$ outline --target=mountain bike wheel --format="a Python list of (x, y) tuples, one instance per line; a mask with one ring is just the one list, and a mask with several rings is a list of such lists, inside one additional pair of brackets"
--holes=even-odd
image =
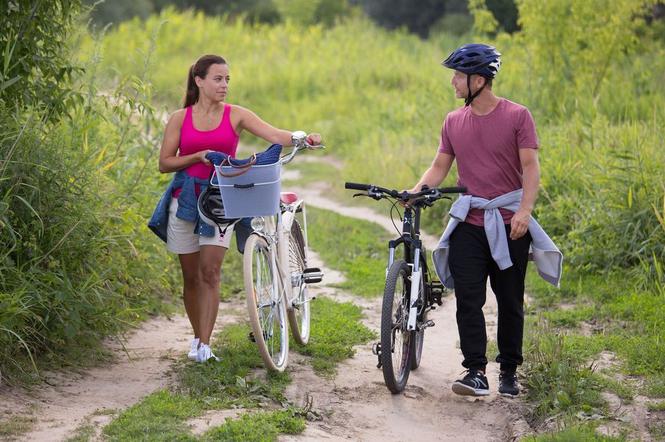
[(381, 322), (381, 362), (385, 383), (389, 390), (394, 394), (402, 392), (406, 385), (410, 370), (411, 352), (413, 348), (412, 340), (414, 333), (407, 330), (407, 323), (409, 307), (409, 290), (410, 286), (408, 282), (409, 268), (404, 260), (397, 260), (391, 265), (387, 277), (384, 291)]
[(310, 302), (307, 285), (303, 279), (303, 272), (306, 267), (305, 244), (304, 236), (301, 228), (298, 222), (294, 218), (289, 237), (289, 272), (292, 288), (293, 298), (287, 308), (287, 314), (291, 331), (296, 342), (304, 345), (308, 343), (310, 332)]
[(272, 265), (271, 252), (266, 240), (259, 235), (251, 234), (246, 242), (243, 260), (244, 281), (250, 324), (253, 332), (253, 336), (265, 365), (268, 369), (276, 371), (283, 371), (287, 365), (288, 357), (288, 335), (286, 309), (278, 276), (274, 274)]
[[(422, 355), (425, 333), (425, 328), (422, 328), (418, 331), (414, 332), (413, 347), (410, 356), (411, 354), (410, 366), (411, 370), (415, 370), (419, 367)], [(422, 309), (418, 316), (417, 322), (420, 324), (424, 324), (427, 320), (427, 309), (426, 311), (427, 304), (425, 295), (426, 285), (426, 269), (421, 268), (421, 276), (419, 293), (419, 297), (423, 302)]]

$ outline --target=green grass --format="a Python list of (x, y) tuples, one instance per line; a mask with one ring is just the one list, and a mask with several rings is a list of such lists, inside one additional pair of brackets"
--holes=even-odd
[(524, 442), (601, 442), (617, 442), (626, 441), (627, 437), (615, 437), (602, 435), (595, 433), (595, 428), (591, 425), (575, 425), (556, 432), (549, 433), (536, 436), (528, 436), (523, 439)]
[(174, 440), (194, 440), (188, 433), (186, 422), (187, 418), (198, 416), (203, 412), (204, 408), (201, 402), (190, 397), (175, 394), (165, 390), (161, 390), (150, 395), (139, 403), (126, 410), (117, 418), (104, 428), (103, 433), (111, 441), (132, 440), (167, 441)]
[(605, 405), (600, 395), (600, 387), (591, 367), (587, 364), (585, 356), (574, 350), (564, 336), (553, 333), (543, 321), (536, 323), (530, 320), (526, 327), (528, 331), (525, 344), (525, 355), (528, 355), (522, 370), (525, 375), (523, 381), (527, 387), (527, 400), (533, 404), (528, 417), (534, 422), (540, 424), (549, 416), (555, 415), (571, 417), (580, 412), (594, 412), (603, 414)]
[(16, 415), (4, 419), (0, 421), (0, 437), (4, 438), (17, 437), (30, 431), (36, 422), (36, 418), (29, 416), (22, 416)]
[(648, 411), (661, 412), (665, 411), (665, 401), (661, 401), (659, 402), (649, 403), (647, 406)]
[(295, 344), (295, 349), (300, 353), (311, 357), (311, 364), (318, 374), (326, 376), (333, 376), (337, 365), (340, 361), (352, 357), (355, 353), (352, 347), (359, 344), (363, 344), (375, 337), (374, 333), (362, 324), (363, 316), (359, 307), (349, 303), (338, 303), (320, 296), (312, 304), (312, 328), (310, 342), (305, 346)]
[(371, 298), (381, 296), (383, 292), (388, 253), (387, 241), (393, 237), (377, 224), (346, 217), (327, 210), (315, 208), (308, 208), (308, 234), (311, 247), (316, 250), (328, 265), (343, 272), (347, 279), (340, 287), (349, 291), (358, 296)]
[(214, 441), (261, 442), (276, 441), (279, 434), (297, 434), (302, 432), (305, 428), (305, 420), (302, 410), (291, 408), (290, 409), (268, 412), (250, 413), (242, 415), (239, 419), (228, 420), (225, 424), (210, 430), (203, 435), (202, 440), (207, 441)]

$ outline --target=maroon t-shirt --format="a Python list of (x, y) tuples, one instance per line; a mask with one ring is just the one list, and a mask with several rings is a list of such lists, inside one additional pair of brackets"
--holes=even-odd
[[(522, 188), (522, 170), (518, 149), (529, 148), (537, 149), (539, 143), (533, 119), (527, 108), (500, 97), (499, 103), (489, 114), (481, 116), (472, 114), (470, 107), (462, 107), (448, 114), (443, 124), (439, 152), (455, 155), (458, 171), (458, 185), (466, 187), (469, 194), (487, 199), (492, 199), (501, 195)], [(466, 222), (479, 226), (483, 225), (484, 210), (470, 209)], [(509, 224), (514, 213), (500, 208), (505, 223)]]

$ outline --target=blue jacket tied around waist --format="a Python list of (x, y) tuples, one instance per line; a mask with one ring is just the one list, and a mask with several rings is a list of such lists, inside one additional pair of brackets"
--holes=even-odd
[(200, 220), (197, 205), (196, 184), (199, 184), (201, 193), (205, 190), (209, 184), (208, 179), (201, 179), (190, 176), (183, 171), (179, 171), (175, 175), (168, 187), (160, 199), (149, 221), (148, 226), (157, 236), (165, 242), (167, 241), (167, 229), (169, 214), (169, 208), (172, 198), (172, 194), (175, 189), (182, 189), (178, 199), (178, 208), (175, 216), (186, 221), (195, 222), (195, 228), (194, 233), (209, 237), (212, 237), (215, 233), (214, 227)]

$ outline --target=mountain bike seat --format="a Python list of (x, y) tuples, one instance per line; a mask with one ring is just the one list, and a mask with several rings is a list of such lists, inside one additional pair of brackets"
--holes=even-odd
[(292, 192), (281, 192), (280, 197), (280, 201), (284, 204), (291, 204), (297, 201), (298, 197), (296, 193)]

